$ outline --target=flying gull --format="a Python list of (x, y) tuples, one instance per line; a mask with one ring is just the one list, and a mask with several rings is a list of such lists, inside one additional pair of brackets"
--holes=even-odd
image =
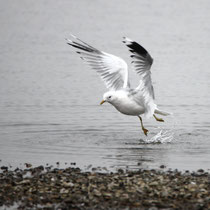
[(154, 101), (154, 91), (151, 78), (151, 71), (150, 71), (153, 61), (153, 59), (146, 49), (136, 42), (124, 37), (123, 43), (125, 43), (131, 53), (132, 63), (134, 65), (136, 73), (139, 75), (139, 82), (138, 86), (134, 89), (130, 88), (128, 69), (127, 63), (121, 58), (116, 56), (99, 50), (91, 46), (75, 36), (71, 34), (71, 39), (67, 39), (67, 44), (68, 44), (77, 49), (77, 53), (81, 55), (79, 56), (85, 61), (99, 74), (109, 91), (103, 94), (103, 99), (100, 104), (101, 105), (106, 102), (107, 102), (114, 106), (117, 110), (123, 114), (127, 115), (136, 116), (140, 119), (141, 127), (145, 135), (147, 135), (148, 130), (144, 127), (141, 115), (148, 117), (153, 116), (156, 120), (160, 122), (164, 122), (163, 118), (159, 118), (154, 114), (159, 114), (165, 116), (169, 115), (170, 113), (158, 109)]

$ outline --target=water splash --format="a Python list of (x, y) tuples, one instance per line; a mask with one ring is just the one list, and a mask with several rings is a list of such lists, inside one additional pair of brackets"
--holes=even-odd
[(144, 143), (149, 144), (154, 143), (152, 144), (157, 143), (170, 143), (174, 138), (174, 132), (173, 134), (172, 130), (165, 130), (167, 131), (160, 130), (156, 135), (149, 139), (142, 140), (143, 142)]
[(170, 143), (174, 138), (175, 133), (174, 132), (177, 124), (176, 119), (175, 119), (173, 114), (170, 115), (170, 120), (167, 121), (167, 128), (165, 127), (158, 127), (155, 129), (159, 132), (157, 134), (152, 137), (148, 139), (147, 138), (143, 140), (142, 138), (141, 141), (142, 142), (145, 144), (153, 144), (157, 143), (161, 144), (166, 143)]

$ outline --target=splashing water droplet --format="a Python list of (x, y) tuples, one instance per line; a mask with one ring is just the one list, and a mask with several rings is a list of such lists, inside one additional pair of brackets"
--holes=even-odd
[(170, 143), (174, 138), (174, 132), (173, 134), (172, 130), (165, 130), (167, 131), (160, 130), (156, 135), (149, 139), (145, 139), (144, 142), (144, 143), (148, 144), (153, 143)]
[(170, 120), (167, 121), (167, 128), (165, 124), (164, 127), (156, 127), (155, 129), (157, 133), (158, 134), (156, 134), (150, 138), (142, 139), (140, 139), (140, 142), (146, 144), (160, 144), (169, 143), (174, 140), (175, 136), (175, 130), (177, 123), (175, 120), (174, 116), (172, 115)]

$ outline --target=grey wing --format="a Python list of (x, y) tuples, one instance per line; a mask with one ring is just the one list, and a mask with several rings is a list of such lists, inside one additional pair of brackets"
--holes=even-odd
[(139, 85), (137, 88), (138, 90), (139, 86), (143, 87), (142, 86), (144, 85), (147, 90), (149, 95), (154, 99), (154, 90), (152, 85), (151, 76), (151, 72), (150, 70), (153, 62), (153, 58), (150, 55), (145, 48), (144, 48), (139, 44), (138, 43), (127, 38), (126, 39), (125, 37), (123, 42), (130, 48), (130, 52), (132, 53), (131, 58), (133, 59), (132, 63), (134, 66), (136, 71), (138, 75), (139, 73), (140, 79)]
[(131, 53), (132, 62), (133, 66), (134, 64), (135, 70), (140, 77), (140, 79), (138, 87), (134, 90), (133, 95), (136, 100), (137, 101), (141, 101), (141, 103), (144, 103), (146, 110), (147, 108), (147, 113), (150, 114), (154, 112), (154, 91), (151, 78), (151, 71), (150, 71), (153, 61), (152, 57), (150, 55), (145, 48), (144, 48), (139, 44), (138, 43), (127, 38), (124, 38), (124, 43), (128, 46)]
[(118, 57), (111, 54), (106, 53), (95, 48), (84, 42), (78, 38), (72, 35), (71, 36), (72, 38), (76, 40), (76, 41), (71, 40), (67, 38), (67, 44), (68, 44), (78, 49), (77, 53), (81, 55), (81, 58), (89, 64), (100, 76), (108, 89), (115, 90), (122, 88), (126, 88), (129, 86), (128, 75), (128, 71), (126, 62), (122, 59)]

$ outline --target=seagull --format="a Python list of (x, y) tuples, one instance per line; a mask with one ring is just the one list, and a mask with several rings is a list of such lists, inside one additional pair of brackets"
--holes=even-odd
[(150, 70), (153, 62), (153, 59), (146, 49), (136, 42), (128, 38), (123, 37), (123, 43), (128, 47), (131, 54), (132, 62), (131, 62), (136, 72), (139, 76), (139, 82), (138, 86), (134, 89), (130, 87), (128, 67), (127, 63), (121, 58), (116, 56), (99, 50), (83, 41), (77, 37), (71, 34), (71, 39), (67, 39), (67, 44), (75, 48), (82, 59), (88, 64), (97, 72), (105, 84), (109, 91), (103, 94), (103, 99), (100, 104), (101, 105), (106, 102), (112, 105), (121, 113), (126, 115), (135, 116), (139, 118), (143, 132), (147, 137), (148, 130), (144, 127), (143, 122), (141, 115), (148, 117), (146, 118), (153, 116), (156, 120), (160, 122), (165, 122), (162, 118), (157, 117), (155, 114), (166, 116), (170, 114), (157, 108), (157, 106), (154, 101), (154, 89), (152, 83)]

